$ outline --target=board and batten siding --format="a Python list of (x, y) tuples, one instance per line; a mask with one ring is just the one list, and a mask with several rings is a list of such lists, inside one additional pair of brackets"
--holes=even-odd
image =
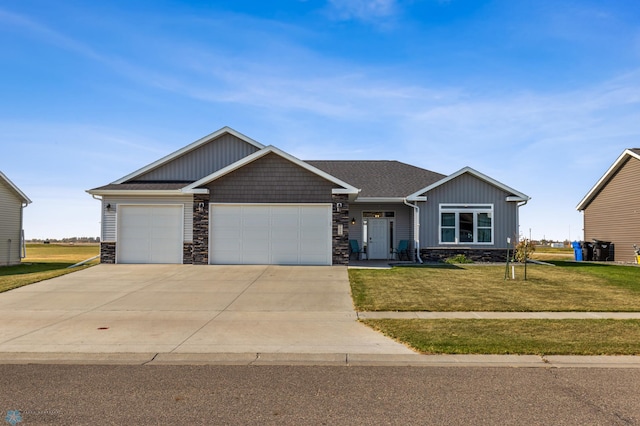
[(8, 188), (4, 183), (0, 181), (0, 265), (4, 266), (20, 263), (21, 259), (20, 255), (22, 220), (22, 202), (20, 198), (15, 195), (15, 192)]
[(196, 181), (217, 171), (257, 151), (258, 148), (230, 134), (225, 134), (155, 169), (135, 178), (135, 181)]
[(640, 160), (633, 158), (629, 158), (608, 181), (605, 185), (584, 210), (584, 237), (585, 241), (599, 240), (612, 242), (615, 246), (614, 261), (635, 262), (635, 254), (633, 250), (633, 244), (640, 244)]
[[(118, 205), (122, 204), (129, 205), (171, 205), (180, 204), (184, 205), (184, 242), (193, 242), (193, 195), (179, 196), (164, 196), (146, 197), (104, 196), (102, 202), (102, 242), (116, 242), (117, 226), (116, 222)], [(112, 208), (107, 211), (106, 204), (111, 204)]]
[(483, 247), (494, 248), (507, 248), (507, 238), (515, 238), (519, 235), (517, 203), (504, 201), (510, 194), (499, 188), (469, 174), (463, 174), (458, 177), (435, 188), (425, 194), (428, 198), (426, 202), (419, 202), (420, 212), (420, 242), (422, 248), (435, 247), (460, 247), (465, 245), (439, 244), (439, 212), (440, 204), (493, 204), (494, 244), (470, 244), (469, 247), (479, 248)]

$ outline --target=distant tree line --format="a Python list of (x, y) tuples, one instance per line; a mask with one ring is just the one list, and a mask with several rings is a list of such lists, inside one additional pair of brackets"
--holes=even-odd
[(36, 238), (27, 240), (27, 242), (32, 243), (100, 243), (100, 237), (68, 237), (70, 238), (54, 239), (56, 238), (46, 239), (40, 239)]

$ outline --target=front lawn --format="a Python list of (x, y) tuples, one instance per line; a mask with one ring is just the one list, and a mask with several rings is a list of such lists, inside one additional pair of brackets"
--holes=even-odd
[(553, 263), (557, 266), (527, 265), (527, 281), (523, 280), (523, 265), (516, 265), (516, 280), (504, 279), (505, 265), (438, 265), (415, 267), (398, 267), (388, 270), (362, 269), (350, 269), (349, 274), (354, 302), (357, 310), (364, 311), (640, 311), (640, 268), (632, 266), (611, 265), (557, 261)]
[(362, 321), (366, 324), (388, 336), (404, 343), (422, 353), (429, 354), (494, 354), (569, 355), (640, 355), (640, 320), (613, 320), (599, 319), (577, 320), (550, 320), (546, 319), (526, 320), (453, 319), (441, 320), (432, 320), (416, 319), (411, 320), (382, 319)]
[(6, 291), (26, 285), (45, 280), (76, 271), (98, 263), (97, 259), (86, 266), (81, 266), (69, 270), (68, 267), (97, 255), (99, 251), (99, 245), (27, 244), (27, 256), (20, 265), (5, 267), (0, 267), (0, 292)]

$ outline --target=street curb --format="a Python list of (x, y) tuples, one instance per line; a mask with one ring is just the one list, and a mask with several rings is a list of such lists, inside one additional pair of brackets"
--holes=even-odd
[(0, 353), (0, 364), (51, 364), (86, 365), (139, 365), (151, 366), (182, 365), (223, 365), (266, 366), (270, 365), (303, 366), (336, 366), (439, 367), (485, 367), (508, 368), (622, 368), (633, 369), (640, 368), (640, 356), (560, 356), (514, 355), (441, 355), (401, 354), (359, 354), (337, 353), (314, 354), (306, 353), (85, 353), (5, 353)]

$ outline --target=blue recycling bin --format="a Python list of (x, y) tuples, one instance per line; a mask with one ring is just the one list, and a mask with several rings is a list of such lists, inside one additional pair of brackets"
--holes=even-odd
[(582, 246), (580, 242), (575, 241), (571, 243), (574, 250), (574, 257), (576, 261), (583, 261), (583, 257)]

